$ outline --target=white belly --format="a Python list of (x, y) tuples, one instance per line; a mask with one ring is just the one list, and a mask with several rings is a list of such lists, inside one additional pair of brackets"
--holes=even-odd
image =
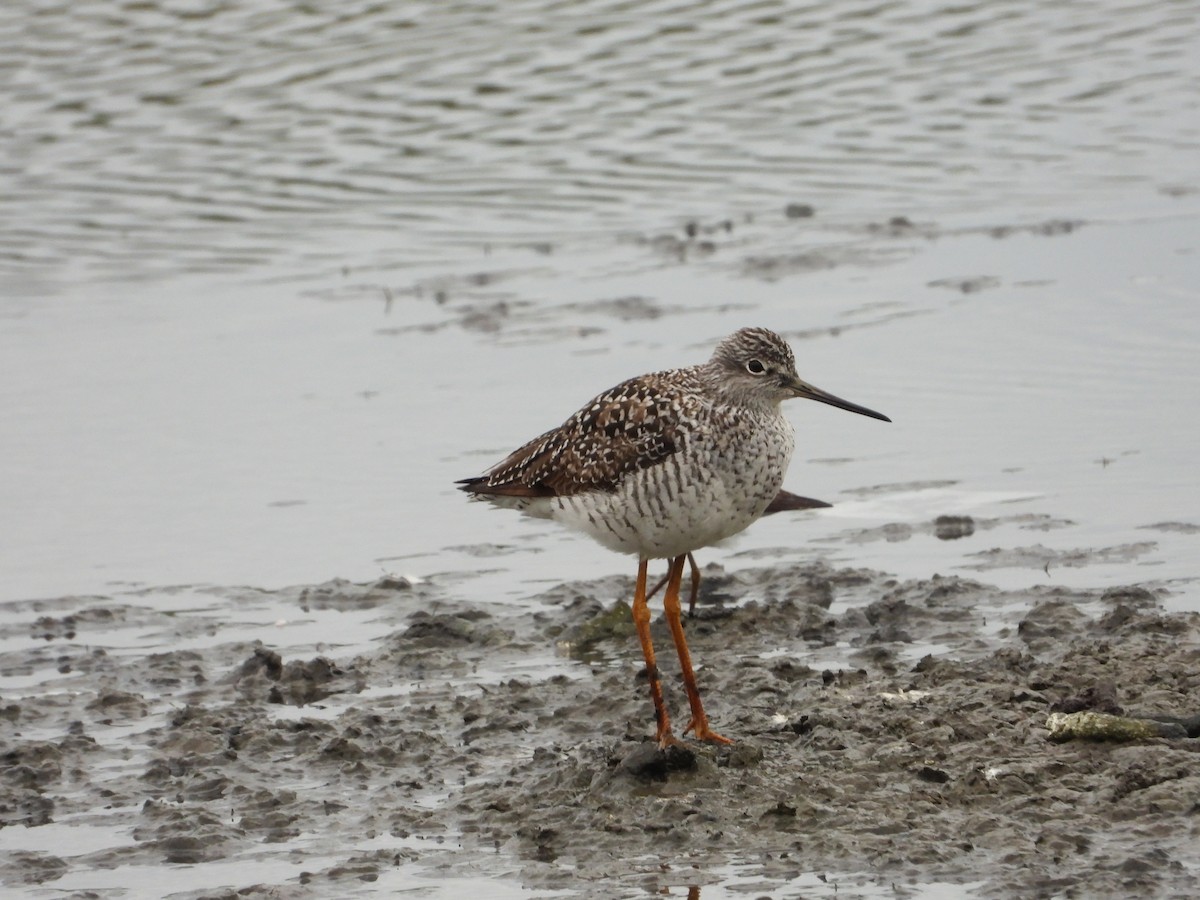
[(596, 492), (526, 501), (521, 508), (529, 515), (548, 518), (588, 535), (609, 549), (649, 559), (670, 558), (709, 546), (739, 533), (760, 517), (781, 488), (794, 443), (790, 425), (780, 416), (777, 427), (753, 429), (749, 437), (734, 437), (733, 445), (722, 452), (701, 457), (685, 449), (659, 465), (626, 476), (615, 492)]

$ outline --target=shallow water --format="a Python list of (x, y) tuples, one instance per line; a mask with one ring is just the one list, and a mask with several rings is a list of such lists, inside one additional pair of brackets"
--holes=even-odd
[[(631, 372), (703, 359), (714, 340), (736, 323), (767, 321), (791, 337), (804, 375), (816, 384), (890, 414), (891, 426), (808, 403), (788, 406), (799, 437), (788, 489), (835, 503), (833, 510), (772, 517), (703, 561), (767, 553), (880, 567), (907, 576), (979, 570), (1009, 586), (1034, 583), (1105, 584), (1137, 579), (1172, 582), (1195, 609), (1193, 554), (1200, 497), (1191, 460), (1196, 437), (1197, 264), (1198, 217), (1090, 224), (1061, 236), (963, 234), (883, 242), (912, 254), (883, 266), (843, 266), (775, 282), (744, 275), (740, 246), (697, 263), (566, 281), (554, 303), (531, 300), (549, 275), (514, 275), (504, 289), (509, 308), (483, 333), (468, 324), (495, 288), (471, 289), (439, 306), (428, 300), (349, 302), (276, 295), (276, 289), (222, 289), (189, 305), (161, 296), (66, 296), (10, 321), (4, 332), (6, 430), (4, 593), (11, 599), (196, 584), (273, 586), (320, 581), (332, 574), (363, 580), (387, 571), (454, 578), (474, 598), (527, 596), (537, 582), (605, 574), (626, 567), (599, 547), (540, 523), (469, 504), (451, 487)], [(639, 288), (655, 315), (626, 321), (592, 297), (632, 297)], [(938, 541), (931, 523), (938, 515), (970, 515), (979, 521), (974, 535)], [(994, 288), (967, 293), (929, 283), (984, 275), (997, 279)], [(1011, 562), (991, 552), (1030, 549), (1038, 559)], [(576, 255), (584, 265), (617, 252)]]
[(1018, 216), (1083, 215), (1195, 187), (1198, 11), (1172, 2), (967, 3), (953, 6), (924, 2), (626, 4), (617, 2), (393, 5), (351, 1), (326, 8), (265, 0), (216, 7), (180, 2), (50, 4), (17, 0), (0, 11), (8, 57), (6, 101), (0, 123), (6, 145), (5, 194), (18, 212), (3, 241), (7, 267), (24, 290), (52, 295), (98, 278), (127, 281), (208, 272), (257, 273), (270, 266), (301, 283), (345, 267), (403, 273), (434, 263), (455, 269), (477, 248), (595, 240), (701, 219), (779, 212), (788, 200), (812, 204), (833, 221), (987, 211), (996, 223)]
[[(168, 613), (180, 626), (94, 625), (87, 640), (127, 659), (242, 640), (348, 658), (373, 647), (397, 623), (370, 608), (305, 608), (269, 589), (401, 572), (503, 616), (528, 614), (542, 590), (568, 580), (632, 573), (628, 562), (543, 524), (469, 504), (452, 487), (627, 375), (705, 359), (716, 339), (744, 324), (770, 325), (792, 341), (802, 377), (890, 416), (891, 426), (810, 404), (788, 407), (799, 441), (787, 488), (834, 503), (830, 511), (774, 516), (700, 559), (730, 568), (821, 560), (917, 578), (956, 573), (1006, 588), (1143, 584), (1163, 589), (1167, 608), (1199, 610), (1200, 485), (1193, 474), (1200, 389), (1199, 12), (1178, 2), (772, 4), (344, 4), (40, 3), (18, 0), (0, 8), (4, 220), (0, 257), (0, 651), (29, 659), (0, 673), (5, 696), (52, 696), (62, 674), (32, 621), (97, 605)], [(933, 522), (939, 515), (971, 516), (974, 533), (948, 541)], [(574, 669), (549, 648), (524, 663), (542, 673)]]

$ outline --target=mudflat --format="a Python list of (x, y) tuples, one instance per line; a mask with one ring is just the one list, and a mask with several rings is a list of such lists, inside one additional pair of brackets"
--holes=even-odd
[[(735, 744), (657, 748), (641, 657), (626, 607), (631, 578), (559, 584), (516, 608), (459, 601), (438, 582), (388, 578), (367, 585), (340, 581), (276, 592), (273, 602), (305, 611), (370, 612), (385, 626), (368, 653), (295, 656), (263, 643), (224, 641), (213, 619), (79, 597), (33, 603), (7, 617), (45, 640), (0, 658), (9, 679), (55, 667), (56, 678), (1, 704), (4, 764), (0, 781), (4, 883), (77, 896), (120, 896), (121, 872), (159, 875), (158, 893), (174, 896), (323, 896), (446, 883), (521, 887), (566, 897), (639, 897), (654, 893), (725, 896), (733, 879), (756, 897), (806, 884), (812, 896), (880, 896), (949, 884), (979, 896), (1193, 896), (1200, 881), (1200, 784), (1193, 719), (1200, 680), (1200, 615), (1163, 612), (1157, 594), (1140, 587), (1091, 591), (1050, 587), (1015, 592), (956, 577), (900, 582), (877, 571), (820, 566), (751, 568), (732, 573), (708, 566), (696, 615), (685, 622), (710, 717)], [(1050, 740), (1050, 713), (1087, 710), (1138, 717), (1174, 717), (1166, 736), (1132, 741)], [(119, 649), (135, 630), (208, 631), (209, 647), (130, 656)], [(685, 725), (686, 706), (664, 623), (654, 622), (668, 705)], [(551, 651), (559, 664), (522, 667), (522, 661)]]

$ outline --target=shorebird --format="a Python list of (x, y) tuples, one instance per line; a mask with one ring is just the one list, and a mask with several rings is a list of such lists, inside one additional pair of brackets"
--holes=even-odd
[[(794, 447), (794, 430), (781, 411), (782, 400), (803, 397), (887, 422), (888, 417), (818, 389), (798, 377), (791, 348), (778, 334), (763, 328), (743, 328), (720, 342), (707, 363), (634, 377), (595, 397), (562, 424), (529, 441), (481, 475), (459, 481), (460, 489), (493, 504), (557, 522), (584, 533), (613, 551), (637, 556), (638, 567), (632, 614), (643, 652), (661, 748), (677, 742), (665, 704), (651, 636), (646, 584), (649, 559), (669, 559), (663, 610), (679, 660), (692, 718), (683, 733), (704, 741), (731, 743), (711, 728), (701, 700), (681, 620), (680, 590), (684, 565), (695, 551), (736, 535), (771, 509), (793, 508), (781, 487)], [(692, 559), (694, 587), (700, 572)]]

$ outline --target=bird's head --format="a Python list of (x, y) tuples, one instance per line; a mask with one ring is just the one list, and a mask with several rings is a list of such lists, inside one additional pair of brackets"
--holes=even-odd
[(803, 381), (796, 373), (794, 356), (790, 347), (779, 335), (765, 328), (744, 328), (724, 339), (716, 348), (708, 365), (719, 380), (721, 389), (748, 405), (776, 406), (784, 400), (798, 397), (810, 399), (884, 421), (891, 421), (887, 416), (830, 394)]

